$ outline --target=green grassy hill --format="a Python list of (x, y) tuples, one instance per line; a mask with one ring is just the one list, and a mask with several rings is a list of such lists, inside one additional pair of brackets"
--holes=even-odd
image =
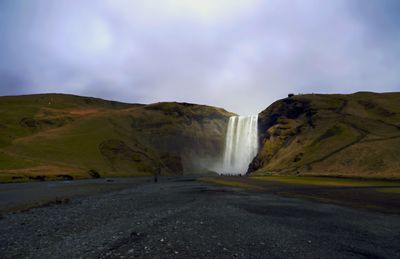
[(316, 94), (295, 96), (278, 101), (259, 114), (259, 124), (260, 151), (250, 165), (248, 173), (253, 175), (274, 174), (297, 175), (321, 175), (355, 177), (390, 178), (400, 178), (400, 93), (381, 93), (360, 92), (349, 95), (324, 95)]
[(203, 172), (211, 168), (222, 152), (228, 118), (231, 114), (222, 109), (201, 105), (182, 103), (159, 103), (148, 105), (128, 104), (86, 97), (58, 94), (42, 94), (36, 95), (0, 97), (0, 181), (22, 181), (32, 179), (44, 179), (81, 178), (103, 176), (118, 176), (151, 175), (159, 171), (163, 174), (182, 174), (186, 172)]

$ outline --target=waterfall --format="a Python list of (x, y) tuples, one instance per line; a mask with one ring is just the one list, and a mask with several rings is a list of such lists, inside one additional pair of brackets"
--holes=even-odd
[(230, 116), (227, 130), (222, 170), (222, 174), (243, 174), (247, 172), (249, 164), (256, 155), (258, 150), (258, 116)]

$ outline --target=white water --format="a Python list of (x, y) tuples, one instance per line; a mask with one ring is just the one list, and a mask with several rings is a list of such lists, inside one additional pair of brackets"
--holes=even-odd
[(254, 116), (234, 116), (230, 117), (227, 130), (225, 147), (223, 163), (222, 174), (244, 174), (247, 172), (249, 164), (256, 155), (258, 150), (258, 115)]

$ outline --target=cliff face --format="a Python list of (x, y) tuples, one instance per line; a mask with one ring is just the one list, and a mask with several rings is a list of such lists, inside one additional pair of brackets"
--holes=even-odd
[(259, 114), (259, 131), (260, 149), (257, 155), (249, 166), (248, 174), (256, 175), (261, 174), (319, 175), (362, 177), (375, 177), (400, 178), (400, 93), (387, 93), (381, 94), (361, 92), (356, 94), (346, 95), (300, 95), (278, 101)]
[(207, 171), (219, 158), (222, 153), (228, 119), (232, 114), (222, 109), (208, 106), (183, 103), (160, 103), (148, 105), (127, 104), (86, 97), (54, 94), (0, 97), (0, 181), (35, 179), (66, 179), (70, 176), (75, 178), (96, 177), (96, 173), (106, 176), (152, 175), (156, 173), (176, 175), (196, 172), (201, 173)]

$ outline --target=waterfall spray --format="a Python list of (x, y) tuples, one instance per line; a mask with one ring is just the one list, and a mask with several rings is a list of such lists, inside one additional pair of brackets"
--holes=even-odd
[(253, 116), (234, 116), (230, 117), (227, 130), (225, 148), (222, 172), (224, 174), (242, 174), (246, 173), (249, 164), (256, 155), (258, 150), (258, 115)]

